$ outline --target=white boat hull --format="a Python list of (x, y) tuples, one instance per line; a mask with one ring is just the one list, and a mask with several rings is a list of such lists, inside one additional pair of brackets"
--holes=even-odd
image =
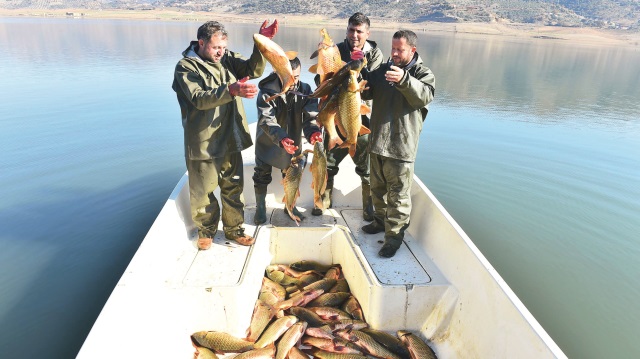
[[(140, 357), (191, 358), (194, 351), (188, 336), (203, 329), (225, 331), (240, 337), (245, 336), (266, 265), (274, 263), (289, 263), (302, 259), (341, 264), (351, 289), (362, 305), (366, 319), (373, 328), (394, 332), (400, 329), (412, 330), (428, 340), (440, 358), (562, 358), (566, 357), (459, 226), (418, 178), (414, 177), (411, 222), (403, 245), (394, 258), (384, 259), (376, 256), (384, 234), (370, 235), (361, 232), (361, 197), (359, 183), (351, 161), (345, 160), (335, 181), (334, 208), (317, 217), (311, 217), (312, 199), (309, 173), (304, 175), (298, 207), (305, 208), (307, 217), (298, 228), (282, 211), (282, 186), (275, 180), (268, 188), (273, 191), (268, 197), (268, 224), (257, 228), (251, 225), (254, 211), (253, 181), (253, 147), (244, 151), (245, 171), (246, 232), (256, 235), (256, 244), (250, 247), (240, 246), (217, 235), (210, 251), (198, 251), (195, 242), (194, 227), (190, 218), (187, 174), (182, 178), (167, 201), (102, 311), (79, 353), (77, 358), (117, 358)], [(279, 172), (274, 171), (274, 179), (279, 177)]]

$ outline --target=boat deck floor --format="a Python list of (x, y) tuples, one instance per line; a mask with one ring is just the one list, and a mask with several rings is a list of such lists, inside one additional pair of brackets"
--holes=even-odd
[[(360, 228), (367, 223), (362, 218), (362, 210), (356, 208), (332, 209), (324, 211), (323, 216), (312, 216), (309, 211), (303, 212), (305, 217), (298, 227), (281, 208), (269, 208), (271, 214), (267, 223), (258, 227), (251, 225), (255, 209), (247, 208), (245, 212), (246, 230), (257, 238), (261, 228), (287, 229), (292, 230), (300, 229), (300, 241), (304, 241), (304, 229), (315, 228), (329, 228), (339, 225), (348, 228), (354, 241), (359, 247), (381, 285), (426, 285), (432, 282), (432, 276), (439, 274), (438, 270), (429, 258), (423, 253), (417, 252), (410, 244), (416, 240), (407, 232), (404, 241), (394, 258), (383, 258), (377, 254), (384, 240), (384, 233), (374, 234), (366, 234)], [(183, 280), (183, 284), (187, 286), (206, 287), (215, 287), (237, 285), (241, 280), (242, 273), (251, 252), (250, 247), (242, 246), (225, 238), (220, 229), (214, 239), (212, 247), (206, 251), (196, 251), (188, 271)], [(191, 233), (191, 240), (195, 244), (195, 233)]]

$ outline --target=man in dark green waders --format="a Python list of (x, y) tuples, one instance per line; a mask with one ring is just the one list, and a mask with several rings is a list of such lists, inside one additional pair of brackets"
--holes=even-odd
[[(246, 83), (249, 78), (261, 77), (267, 62), (255, 45), (249, 60), (240, 54), (227, 49), (227, 33), (223, 25), (216, 21), (209, 21), (199, 27), (196, 41), (192, 41), (176, 66), (172, 88), (176, 92), (181, 111), (184, 134), (185, 156), (189, 179), (191, 215), (198, 229), (198, 248), (205, 250), (210, 247), (221, 217), (226, 238), (242, 245), (251, 245), (256, 241), (253, 237), (244, 233), (243, 166), (241, 151), (252, 145), (242, 99), (255, 97), (258, 92), (257, 85)], [(265, 20), (258, 33), (270, 38), (276, 34), (278, 27), (277, 21), (268, 27)], [(213, 192), (219, 185), (221, 194), (222, 210)]]
[[(275, 72), (260, 81), (258, 86), (260, 91), (256, 102), (258, 113), (258, 124), (256, 132), (255, 157), (256, 163), (253, 176), (256, 201), (256, 213), (254, 217), (254, 224), (262, 224), (266, 222), (266, 205), (265, 200), (268, 186), (272, 180), (272, 166), (284, 170), (290, 166), (292, 156), (298, 156), (301, 152), (302, 131), (311, 143), (322, 139), (319, 128), (315, 122), (318, 110), (318, 103), (317, 99), (304, 96), (312, 93), (311, 86), (299, 80), (302, 65), (297, 57), (290, 61), (295, 81), (289, 92), (270, 101), (264, 101), (268, 98), (283, 91), (281, 81)], [(303, 220), (303, 215), (293, 206), (293, 214)], [(316, 134), (312, 139), (311, 134)]]
[[(368, 40), (370, 32), (370, 19), (365, 15), (358, 12), (349, 17), (345, 40), (337, 45), (343, 62), (351, 62), (351, 53), (354, 49), (362, 51), (367, 60), (366, 70), (372, 71), (382, 64), (384, 55), (375, 42)], [(363, 209), (363, 218), (367, 221), (373, 221), (373, 209), (370, 191), (370, 171), (368, 145), (370, 136), (366, 134), (357, 137), (356, 152), (352, 159), (356, 167), (355, 171), (361, 178)], [(339, 172), (339, 165), (349, 153), (347, 148), (329, 148), (329, 139), (326, 135), (324, 145), (327, 152), (327, 167), (328, 177), (326, 190), (322, 197), (324, 209), (331, 208), (334, 177)], [(362, 123), (365, 127), (369, 127), (369, 119), (368, 115), (362, 115)], [(322, 210), (315, 207), (312, 211), (313, 215), (322, 215)], [(370, 108), (373, 104), (368, 100), (367, 104)], [(319, 81), (318, 75), (315, 81)]]
[[(373, 99), (375, 105), (372, 109), (369, 147), (371, 168), (371, 193), (375, 209), (373, 222), (362, 227), (363, 231), (370, 234), (385, 232), (385, 241), (378, 254), (383, 257), (393, 257), (401, 245), (405, 231), (409, 224), (411, 209), (411, 188), (414, 170), (414, 166), (420, 133), (428, 111), (428, 105), (433, 99), (435, 91), (435, 77), (429, 68), (424, 65), (423, 61), (416, 51), (417, 35), (410, 30), (399, 30), (392, 37), (391, 58), (389, 63), (371, 72), (363, 72), (364, 79), (368, 80), (369, 90), (363, 92), (363, 99)], [(358, 59), (363, 57), (362, 52), (354, 51), (351, 58)]]

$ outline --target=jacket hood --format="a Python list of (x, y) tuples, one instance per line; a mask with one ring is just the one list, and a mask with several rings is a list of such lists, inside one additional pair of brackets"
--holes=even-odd
[[(369, 52), (374, 49), (377, 48), (377, 44), (375, 41), (367, 40), (366, 41), (363, 47), (362, 51), (366, 53)], [(343, 42), (347, 48), (349, 47), (349, 43), (348, 39), (345, 38)]]
[[(420, 56), (416, 51), (411, 61), (406, 65), (400, 68), (404, 70), (408, 70), (412, 68), (416, 65), (422, 65), (423, 61)], [(393, 62), (391, 57), (389, 57), (387, 61), (387, 66), (389, 66), (393, 65)]]
[(187, 48), (182, 52), (183, 57), (188, 58), (194, 58), (199, 59), (201, 60), (197, 53), (198, 42), (196, 41), (191, 41), (191, 42)]
[[(200, 62), (210, 64), (215, 64), (213, 65), (217, 64), (203, 59), (199, 56), (197, 52), (198, 46), (199, 46), (198, 41), (191, 41), (188, 47), (182, 52), (182, 56), (185, 58)], [(224, 61), (227, 55), (225, 54), (222, 58), (220, 62), (221, 63)]]

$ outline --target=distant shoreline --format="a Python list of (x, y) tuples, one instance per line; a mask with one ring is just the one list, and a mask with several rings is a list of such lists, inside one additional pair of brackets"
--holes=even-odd
[[(590, 28), (579, 28), (544, 26), (538, 26), (534, 24), (494, 23), (439, 23), (435, 22), (409, 23), (390, 22), (384, 19), (371, 18), (373, 29), (395, 29), (404, 28), (427, 32), (446, 32), (464, 36), (500, 36), (527, 39), (540, 39), (556, 41), (567, 41), (594, 46), (620, 46), (640, 48), (640, 33), (621, 30), (610, 30)], [(267, 19), (271, 21), (275, 18), (284, 25), (299, 27), (319, 26), (333, 28), (341, 28), (346, 26), (346, 19), (330, 19), (320, 15), (258, 14), (247, 15), (223, 13), (181, 11), (177, 9), (147, 10), (120, 10), (116, 9), (102, 10), (80, 9), (0, 9), (0, 17), (42, 17), (65, 18), (109, 19), (159, 20), (164, 21), (187, 21), (202, 22), (213, 19), (217, 20), (223, 23), (254, 23), (258, 24)]]

